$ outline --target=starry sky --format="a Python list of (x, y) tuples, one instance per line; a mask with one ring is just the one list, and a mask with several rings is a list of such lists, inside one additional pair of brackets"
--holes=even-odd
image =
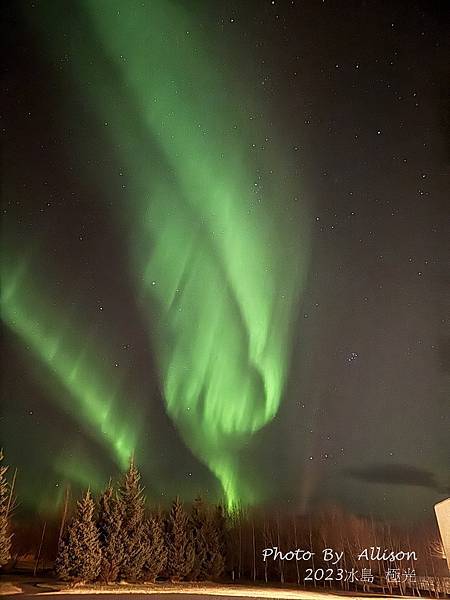
[(3, 26), (4, 61), (2, 127), (2, 307), (1, 438), (8, 463), (18, 467), (18, 491), (22, 511), (53, 511), (61, 500), (66, 484), (98, 490), (135, 455), (150, 498), (161, 503), (179, 493), (187, 501), (199, 493), (214, 501), (222, 497), (231, 509), (239, 503), (301, 511), (337, 504), (354, 513), (419, 522), (431, 516), (433, 504), (449, 495), (449, 414), (450, 350), (448, 298), (449, 80), (449, 20), (442, 2), (270, 1), (247, 2), (82, 0), (58, 3), (39, 1), (7, 2)]

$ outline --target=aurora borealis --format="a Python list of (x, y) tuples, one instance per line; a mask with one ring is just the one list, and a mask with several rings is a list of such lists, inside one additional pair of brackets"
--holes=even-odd
[[(398, 511), (406, 490), (415, 485), (420, 510), (445, 490), (444, 399), (446, 370), (440, 366), (445, 353), (440, 298), (442, 181), (438, 177), (440, 155), (427, 156), (422, 145), (412, 150), (405, 167), (385, 165), (388, 156), (403, 156), (411, 144), (400, 135), (386, 139), (396, 112), (384, 96), (369, 109), (364, 96), (372, 84), (369, 74), (362, 84), (352, 80), (368, 50), (362, 39), (349, 51), (332, 12), (325, 19), (312, 3), (289, 16), (288, 2), (225, 6), (202, 2), (80, 0), (69, 5), (47, 1), (18, 3), (9, 9), (11, 58), (7, 83), (12, 94), (5, 173), (2, 252), (2, 320), (11, 368), (4, 374), (2, 430), (6, 455), (24, 470), (24, 505), (45, 510), (60, 499), (51, 490), (69, 484), (99, 489), (135, 455), (142, 469), (149, 495), (159, 499), (179, 493), (188, 500), (198, 493), (225, 500), (228, 507), (281, 502), (303, 511), (317, 502), (336, 502), (366, 511)], [(393, 460), (398, 469), (413, 465), (415, 476), (402, 487), (388, 482), (390, 507), (370, 473), (389, 472)], [(418, 202), (416, 186), (434, 186), (430, 213)], [(397, 87), (416, 88), (422, 71), (408, 75), (399, 67)], [(312, 22), (333, 45), (335, 57), (314, 37)], [(381, 79), (385, 75), (375, 56), (364, 59)], [(377, 487), (375, 495), (357, 491), (365, 485)], [(40, 477), (47, 483), (37, 492), (33, 489)], [(346, 108), (349, 92), (357, 109)], [(414, 210), (407, 207), (413, 189)], [(427, 296), (429, 311), (419, 308)]]
[[(104, 111), (105, 93), (110, 100), (107, 124), (111, 141), (127, 140), (127, 146), (117, 151), (136, 189), (128, 209), (131, 216), (129, 228), (130, 268), (134, 271), (137, 303), (148, 321), (149, 341), (156, 348), (166, 409), (193, 454), (208, 466), (221, 483), (228, 508), (258, 500), (257, 493), (240, 477), (238, 455), (240, 446), (275, 417), (282, 397), (291, 348), (290, 329), (295, 319), (307, 265), (308, 239), (294, 230), (287, 216), (278, 213), (270, 194), (278, 194), (276, 181), (267, 192), (255, 190), (253, 171), (262, 170), (263, 164), (253, 164), (248, 151), (257, 133), (245, 123), (238, 103), (231, 103), (223, 92), (228, 86), (218, 77), (212, 59), (195, 50), (202, 40), (194, 42), (185, 11), (166, 2), (131, 3), (122, 18), (121, 2), (86, 2), (79, 5), (93, 26), (95, 38), (103, 41), (103, 53), (118, 74), (116, 83), (94, 85), (84, 101)], [(4, 320), (62, 382), (73, 401), (77, 415), (106, 444), (122, 469), (136, 449), (136, 431), (122, 422), (117, 426), (117, 384), (111, 387), (111, 377), (101, 373), (84, 350), (92, 351), (90, 341), (73, 355), (75, 323), (53, 322), (43, 326), (39, 309), (21, 306), (21, 293), (35, 305), (24, 282), (4, 298)], [(152, 169), (145, 159), (134, 160), (155, 144), (167, 168)], [(74, 47), (74, 72), (81, 78), (88, 59), (84, 46)], [(136, 111), (129, 115), (119, 114), (118, 99), (123, 97)], [(229, 120), (240, 124), (237, 136), (226, 136)], [(143, 127), (135, 141), (131, 134), (138, 123)], [(90, 69), (98, 75), (101, 70), (94, 64)], [(207, 94), (194, 93), (200, 86)], [(289, 181), (283, 180), (285, 196)]]
[[(283, 391), (291, 344), (288, 330), (293, 323), (306, 267), (308, 239), (294, 231), (287, 218), (277, 214), (269, 191), (254, 201), (253, 168), (247, 153), (256, 133), (242, 123), (238, 139), (227, 139), (227, 123), (244, 121), (239, 104), (230, 102), (221, 91), (228, 87), (217, 75), (212, 59), (202, 54), (202, 40), (194, 40), (192, 25), (181, 9), (165, 2), (133, 5), (122, 20), (121, 3), (86, 3), (107, 54), (115, 66), (130, 97), (129, 104), (138, 107), (137, 121), (141, 123), (149, 140), (154, 140), (174, 174), (168, 182), (166, 175), (150, 176), (144, 162), (138, 171), (130, 158), (141, 152), (129, 147), (123, 159), (138, 188), (136, 225), (131, 234), (135, 242), (136, 281), (144, 314), (148, 303), (156, 304), (157, 323), (154, 327), (155, 310), (148, 324), (156, 339), (166, 409), (195, 455), (207, 464), (221, 482), (229, 506), (256, 499), (240, 480), (236, 453), (241, 443), (275, 417)], [(115, 133), (116, 118), (112, 111), (110, 127), (117, 140), (123, 139), (122, 127)]]
[(87, 330), (83, 335), (69, 316), (60, 316), (41, 290), (35, 289), (25, 259), (15, 264), (12, 253), (5, 252), (2, 274), (2, 319), (20, 339), (34, 359), (40, 361), (39, 371), (48, 371), (55, 380), (61, 383), (67, 393), (60, 396), (67, 404), (66, 410), (96, 435), (103, 443), (121, 468), (125, 469), (134, 450), (137, 425), (129, 426), (118, 416), (119, 410), (117, 406), (119, 383), (117, 374), (102, 372), (101, 357), (105, 356), (104, 350), (96, 346), (94, 337)]

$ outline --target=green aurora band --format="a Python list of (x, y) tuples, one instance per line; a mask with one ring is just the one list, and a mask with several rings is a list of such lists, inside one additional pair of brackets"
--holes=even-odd
[[(57, 404), (82, 425), (84, 430), (104, 446), (119, 468), (126, 469), (135, 448), (137, 433), (137, 422), (129, 423), (119, 413), (118, 405), (121, 394), (121, 382), (118, 374), (107, 368), (106, 352), (94, 337), (81, 330), (79, 321), (75, 321), (68, 313), (56, 308), (50, 300), (32, 280), (30, 262), (26, 257), (15, 261), (15, 252), (5, 251), (2, 255), (1, 277), (2, 281), (1, 308), (2, 319), (46, 370), (39, 370), (39, 381), (54, 380), (62, 386), (66, 393), (53, 395)], [(71, 461), (69, 480), (86, 482), (85, 467), (79, 466), (78, 475)], [(60, 456), (56, 458), (59, 471), (64, 472), (63, 460)], [(100, 478), (90, 481), (91, 486), (98, 487)]]
[[(239, 454), (244, 445), (277, 415), (289, 368), (292, 334), (308, 264), (308, 235), (294, 200), (296, 182), (289, 179), (282, 153), (276, 143), (265, 136), (266, 123), (258, 106), (231, 81), (185, 10), (176, 3), (99, 0), (78, 3), (86, 26), (73, 28), (71, 68), (81, 94), (103, 125), (113, 153), (130, 183), (125, 202), (117, 211), (118, 221), (128, 227), (131, 265), (136, 287), (136, 299), (148, 323), (149, 336), (158, 360), (166, 409), (189, 448), (219, 480), (229, 509), (262, 499), (251, 475), (243, 473)], [(70, 19), (47, 2), (47, 19), (39, 24), (50, 44), (60, 19)], [(114, 452), (127, 457), (132, 445), (112, 427), (107, 435)], [(81, 402), (88, 414), (99, 399), (89, 392)], [(92, 414), (105, 414), (101, 407), (95, 407)], [(63, 379), (69, 367), (61, 365)]]

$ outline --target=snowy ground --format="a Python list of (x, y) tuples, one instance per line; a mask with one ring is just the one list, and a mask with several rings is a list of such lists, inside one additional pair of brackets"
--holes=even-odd
[[(56, 600), (74, 600), (74, 595), (82, 595), (84, 600), (91, 598), (97, 600), (99, 595), (105, 594), (109, 596), (108, 600), (115, 597), (125, 600), (124, 596), (128, 596), (130, 600), (145, 600), (149, 595), (153, 596), (152, 600), (211, 600), (211, 596), (220, 596), (222, 600), (232, 600), (252, 598), (283, 600), (343, 600), (343, 598), (350, 598), (363, 600), (378, 599), (385, 597), (400, 597), (369, 594), (337, 592), (317, 590), (302, 590), (291, 588), (284, 589), (256, 586), (185, 583), (172, 584), (168, 583), (148, 584), (124, 584), (87, 586), (81, 585), (73, 588), (69, 588), (60, 583), (50, 579), (27, 577), (9, 578), (10, 583), (1, 584), (10, 586), (8, 596), (15, 594), (17, 598), (30, 598), (38, 596), (54, 596)], [(403, 600), (413, 597), (402, 596)], [(167, 598), (168, 593), (171, 597)]]
[[(347, 594), (346, 596), (309, 591), (298, 591), (295, 596), (299, 600), (341, 600), (345, 597), (350, 597), (357, 600), (378, 600), (386, 596), (377, 596), (356, 594), (356, 595)], [(186, 600), (186, 596), (192, 600), (207, 600), (211, 595), (210, 593), (206, 594), (189, 594), (189, 592), (183, 593), (175, 593), (167, 592), (171, 594), (171, 600)], [(128, 594), (130, 600), (145, 600), (148, 596), (148, 592), (141, 593), (137, 592), (130, 593), (128, 592), (122, 592), (118, 593), (112, 591), (107, 594), (119, 598), (123, 600), (124, 594)], [(266, 596), (261, 594), (259, 590), (254, 590), (246, 596), (228, 595), (222, 594), (223, 598), (231, 600), (235, 600), (235, 598), (246, 598), (250, 597), (257, 598), (280, 598), (276, 595)], [(73, 600), (73, 591), (70, 595), (65, 592), (57, 592), (58, 600)], [(88, 597), (95, 598), (103, 592), (96, 592), (94, 593), (86, 594)], [(402, 596), (401, 599), (414, 598), (411, 596)]]
[(22, 588), (19, 587), (8, 582), (4, 582), (6, 583), (0, 583), (0, 596), (11, 596), (15, 594), (22, 593)]

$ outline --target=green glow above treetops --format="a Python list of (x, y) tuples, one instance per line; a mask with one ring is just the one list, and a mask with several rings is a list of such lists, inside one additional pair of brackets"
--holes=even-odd
[[(95, 112), (111, 143), (111, 151), (131, 182), (122, 204), (118, 200), (115, 216), (128, 233), (130, 264), (135, 286), (135, 298), (148, 324), (148, 335), (158, 361), (166, 410), (189, 448), (220, 481), (228, 507), (259, 501), (261, 493), (248, 479), (240, 465), (240, 448), (276, 416), (282, 398), (290, 361), (292, 335), (307, 269), (309, 249), (308, 234), (293, 198), (298, 192), (298, 182), (290, 177), (281, 143), (267, 137), (266, 118), (244, 85), (234, 86), (213, 51), (214, 41), (200, 35), (198, 26), (177, 3), (157, 1), (152, 2), (87, 0), (79, 2), (91, 34), (78, 33), (72, 37), (71, 72), (87, 105)], [(88, 346), (72, 356), (61, 352), (61, 336), (56, 329), (37, 331), (27, 315), (29, 309), (16, 300), (7, 303), (7, 320), (42, 359), (54, 367), (59, 377), (66, 382), (87, 419), (103, 431), (112, 453), (123, 463), (132, 451), (135, 437), (127, 426), (114, 420), (115, 386), (110, 382), (107, 394), (82, 357)], [(57, 25), (57, 18), (40, 26), (48, 33)]]
[[(39, 378), (42, 382), (55, 380), (62, 386), (66, 393), (53, 396), (54, 401), (84, 427), (85, 431), (102, 444), (120, 468), (126, 468), (135, 447), (137, 432), (137, 417), (125, 421), (119, 405), (121, 388), (120, 375), (107, 365), (105, 348), (95, 336), (82, 329), (80, 322), (74, 320), (67, 308), (55, 306), (44, 290), (33, 281), (31, 262), (27, 257), (18, 258), (18, 254), (7, 250), (3, 255), (1, 269), (2, 284), (1, 307), (3, 320), (20, 339), (33, 357), (39, 360)], [(61, 465), (59, 455), (56, 460)], [(92, 480), (91, 485), (95, 486), (96, 482)]]

